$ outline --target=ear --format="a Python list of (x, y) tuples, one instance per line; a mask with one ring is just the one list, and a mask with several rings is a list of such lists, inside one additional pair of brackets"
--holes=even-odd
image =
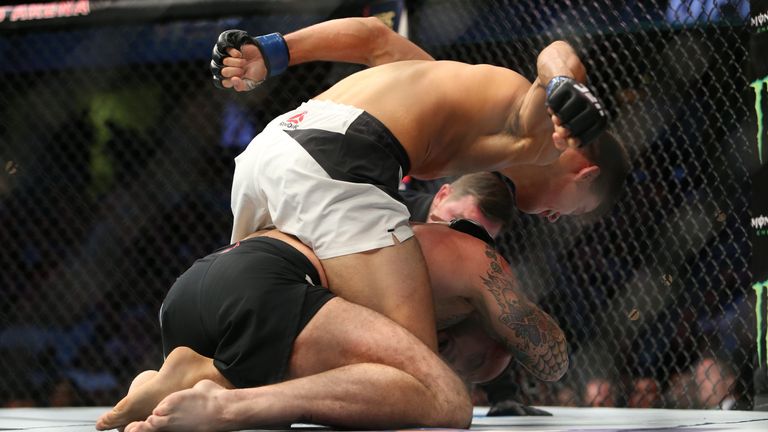
[(576, 182), (588, 182), (592, 181), (598, 177), (600, 173), (600, 168), (596, 165), (590, 165), (581, 169), (576, 175)]
[(444, 201), (452, 194), (453, 190), (452, 186), (449, 184), (443, 184), (438, 191), (435, 196), (433, 200), (433, 205), (438, 205)]

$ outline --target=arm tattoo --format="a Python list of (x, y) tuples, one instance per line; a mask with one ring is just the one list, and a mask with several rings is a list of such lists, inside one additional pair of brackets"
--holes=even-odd
[(507, 265), (491, 246), (486, 246), (485, 253), (490, 262), (486, 277), (481, 278), (486, 289), (493, 295), (499, 310), (498, 321), (504, 325), (504, 329), (495, 331), (510, 352), (514, 354), (516, 359), (538, 378), (549, 381), (557, 380), (567, 371), (568, 361), (566, 341), (562, 331), (554, 320), (516, 290), (513, 277)]

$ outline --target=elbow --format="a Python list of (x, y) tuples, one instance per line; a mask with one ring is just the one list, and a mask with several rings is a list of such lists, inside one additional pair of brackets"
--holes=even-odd
[(566, 42), (562, 41), (557, 41), (560, 50), (562, 50), (565, 61), (567, 67), (573, 75), (573, 78), (582, 83), (586, 83), (587, 75), (586, 68), (578, 55), (572, 46)]
[(367, 56), (365, 60), (365, 65), (372, 67), (389, 62), (386, 59), (392, 55), (389, 54), (390, 44), (390, 40), (396, 33), (379, 19), (379, 18), (373, 17), (360, 18), (360, 22), (365, 27), (365, 37), (367, 48)]
[(549, 371), (546, 378), (541, 378), (547, 381), (557, 381), (565, 375), (569, 368), (569, 360), (566, 339), (562, 331), (558, 328), (559, 332), (556, 343), (550, 353), (551, 357), (547, 361), (551, 366), (545, 369)]
[(573, 47), (567, 42), (563, 40), (555, 40), (547, 46), (544, 50), (554, 50), (560, 52), (574, 52)]
[(541, 51), (536, 61), (540, 65), (553, 58), (557, 58), (559, 62), (563, 62), (572, 75), (574, 79), (585, 84), (587, 76), (586, 68), (573, 47), (568, 43), (562, 40), (558, 40), (553, 42)]
[(529, 370), (538, 378), (544, 381), (554, 382), (559, 380), (569, 370), (569, 361), (567, 343), (566, 339), (561, 329), (559, 327), (550, 330), (552, 338), (548, 344), (548, 349), (542, 351), (535, 358), (535, 362)]
[(564, 339), (561, 348), (562, 356), (556, 359), (556, 367), (554, 368), (554, 372), (550, 380), (551, 381), (557, 381), (563, 377), (567, 372), (569, 368), (569, 360), (565, 341)]
[(544, 369), (540, 370), (535, 374), (539, 380), (550, 382), (556, 382), (562, 378), (568, 370), (569, 366), (569, 361), (567, 355), (561, 359), (550, 359), (544, 360), (549, 364)]

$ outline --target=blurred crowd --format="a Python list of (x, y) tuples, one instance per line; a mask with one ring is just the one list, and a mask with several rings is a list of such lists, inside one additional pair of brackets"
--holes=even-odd
[[(553, 385), (535, 380), (518, 372), (512, 372), (502, 379), (515, 381), (514, 387), (500, 383), (491, 383), (486, 392), (485, 386), (474, 386), (472, 394), (476, 405), (492, 405), (493, 401), (488, 399), (511, 398), (526, 405), (547, 406), (582, 407), (669, 408), (674, 409), (716, 409), (727, 410), (735, 408), (738, 396), (736, 392), (736, 379), (737, 375), (727, 363), (714, 357), (704, 357), (687, 370), (674, 374), (667, 380), (662, 381), (650, 376), (610, 378), (603, 376), (594, 376), (577, 385), (566, 379)], [(509, 387), (518, 389), (512, 394), (503, 394)]]

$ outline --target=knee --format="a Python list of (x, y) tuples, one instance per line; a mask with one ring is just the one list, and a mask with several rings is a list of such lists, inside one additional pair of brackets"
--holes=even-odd
[(448, 428), (461, 429), (468, 429), (471, 423), (473, 415), (473, 406), (469, 394), (463, 385), (456, 391), (450, 391), (445, 393), (442, 397), (437, 399), (437, 406), (434, 412), (434, 416), (430, 419), (429, 423), (426, 427)]
[(473, 416), (473, 405), (470, 397), (465, 388), (460, 394), (456, 394), (453, 401), (450, 402), (450, 406), (446, 413), (448, 421), (447, 427), (461, 429), (467, 429), (470, 427)]

